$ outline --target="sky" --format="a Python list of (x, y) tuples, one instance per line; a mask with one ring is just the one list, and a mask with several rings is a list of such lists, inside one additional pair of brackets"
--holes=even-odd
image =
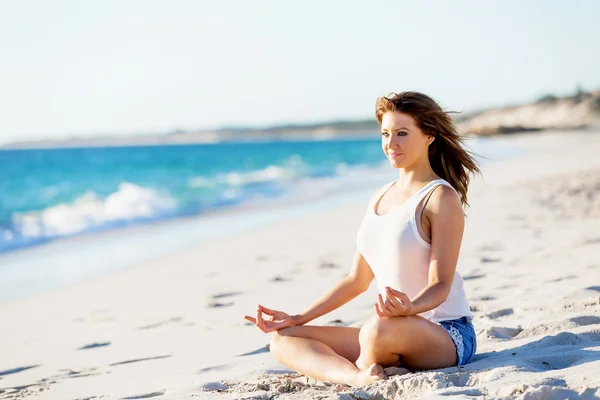
[(0, 0), (0, 142), (101, 135), (152, 134), (177, 130), (210, 129), (223, 126), (263, 126), (286, 123), (320, 122), (332, 120), (374, 118), (375, 99), (392, 91), (417, 90), (431, 95), (446, 109), (461, 111), (530, 101), (548, 93), (561, 95), (574, 93), (577, 83), (586, 89), (600, 89), (600, 1), (580, 0), (573, 2), (548, 0), (434, 1), (293, 1), (72, 0)]

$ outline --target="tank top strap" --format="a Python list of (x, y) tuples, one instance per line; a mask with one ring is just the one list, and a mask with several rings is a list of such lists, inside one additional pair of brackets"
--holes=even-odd
[(392, 181), (386, 184), (385, 184), (377, 194), (377, 195), (374, 200), (372, 200), (370, 205), (371, 209), (374, 207), (383, 196), (390, 188), (396, 181)]
[(420, 204), (424, 198), (430, 196), (434, 188), (441, 185), (447, 186), (451, 188), (456, 191), (448, 182), (441, 178), (432, 181), (427, 184), (419, 191), (415, 197), (414, 202), (415, 207)]

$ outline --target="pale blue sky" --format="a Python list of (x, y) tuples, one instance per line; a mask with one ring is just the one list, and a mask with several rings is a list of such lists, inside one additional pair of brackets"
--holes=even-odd
[(392, 91), (419, 90), (431, 95), (447, 108), (462, 110), (532, 100), (545, 93), (573, 93), (577, 81), (587, 88), (600, 88), (600, 1), (362, 1), (126, 1), (102, 1), (0, 0), (0, 143), (17, 140), (110, 133), (143, 133), (234, 125), (260, 126), (274, 123), (319, 121), (372, 117), (376, 97)]

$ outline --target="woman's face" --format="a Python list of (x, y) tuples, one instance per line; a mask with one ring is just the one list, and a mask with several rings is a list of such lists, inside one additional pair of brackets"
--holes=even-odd
[(382, 142), (382, 148), (391, 164), (395, 168), (405, 168), (412, 165), (422, 157), (428, 157), (428, 146), (433, 140), (433, 138), (423, 133), (418, 127), (413, 117), (408, 114), (396, 112), (387, 112), (383, 115), (381, 124)]

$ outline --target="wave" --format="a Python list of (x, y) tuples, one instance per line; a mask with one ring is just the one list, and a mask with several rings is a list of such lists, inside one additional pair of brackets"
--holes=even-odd
[(188, 179), (187, 183), (189, 188), (214, 188), (220, 185), (228, 185), (233, 187), (237, 187), (259, 183), (294, 180), (306, 175), (310, 175), (310, 168), (302, 159), (300, 155), (292, 155), (280, 165), (269, 165), (265, 168), (248, 171), (238, 171), (219, 174), (215, 176), (197, 176)]
[(68, 236), (80, 233), (127, 225), (135, 222), (146, 221), (173, 216), (177, 213), (177, 201), (169, 196), (159, 194), (152, 189), (136, 185), (132, 183), (124, 182), (119, 185), (118, 190), (105, 198), (101, 198), (91, 191), (84, 194), (71, 203), (63, 203), (49, 207), (40, 211), (32, 211), (24, 213), (15, 213), (12, 218), (12, 225), (10, 229), (3, 229), (0, 236), (0, 252), (41, 242), (60, 237)]
[[(64, 237), (168, 219), (199, 214), (244, 204), (264, 206), (269, 201), (275, 199), (301, 201), (310, 201), (335, 192), (360, 187), (377, 179), (380, 174), (388, 170), (379, 165), (349, 165), (342, 162), (312, 169), (299, 155), (293, 155), (279, 165), (271, 164), (264, 168), (248, 171), (234, 171), (207, 176), (202, 175), (183, 179), (183, 188), (178, 186), (168, 189), (168, 182), (158, 183), (159, 190), (128, 182), (120, 183), (117, 190), (103, 198), (91, 190), (80, 195), (72, 202), (53, 205), (38, 211), (14, 213), (8, 226), (0, 227), (0, 253)], [(47, 190), (51, 192), (56, 191), (53, 187)]]

